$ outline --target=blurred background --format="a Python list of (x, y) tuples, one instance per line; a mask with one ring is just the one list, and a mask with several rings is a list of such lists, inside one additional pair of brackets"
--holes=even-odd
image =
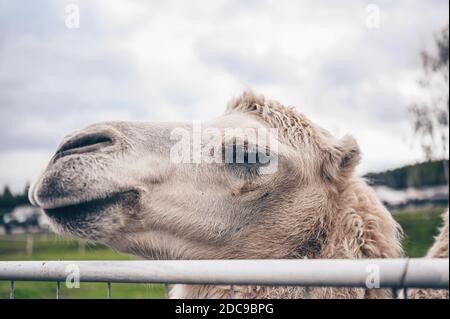
[[(129, 259), (133, 257), (118, 254), (104, 247), (53, 235), (40, 211), (30, 206), (26, 194), (29, 185), (44, 167), (65, 134), (94, 122), (106, 120), (184, 121), (209, 119), (223, 114), (227, 101), (247, 88), (295, 108), (336, 135), (352, 134), (358, 139), (364, 156), (357, 173), (366, 177), (404, 229), (406, 254), (410, 256), (423, 256), (430, 245), (440, 223), (440, 214), (448, 206), (449, 40), (449, 4), (448, 0), (348, 1), (344, 3), (333, 1), (243, 0), (182, 1), (56, 0), (0, 0), (0, 260), (28, 260)], [(121, 285), (114, 289), (114, 297), (163, 297), (162, 287), (155, 285)], [(43, 283), (17, 283), (16, 298), (46, 298), (54, 296), (54, 285)], [(81, 289), (63, 289), (62, 296), (68, 298), (104, 297), (105, 289), (97, 284), (84, 284)], [(7, 298), (8, 283), (0, 283), (0, 298)]]

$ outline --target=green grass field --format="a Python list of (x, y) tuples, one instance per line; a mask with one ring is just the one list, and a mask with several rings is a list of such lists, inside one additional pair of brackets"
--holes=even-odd
[[(119, 254), (103, 246), (91, 245), (83, 245), (77, 240), (62, 238), (51, 233), (50, 235), (34, 235), (33, 240), (33, 252), (31, 256), (26, 253), (26, 235), (22, 235), (0, 236), (0, 260), (109, 260), (131, 260), (136, 258), (128, 255)], [(164, 294), (162, 285), (146, 284), (121, 284), (117, 283), (112, 285), (112, 298), (163, 298)], [(55, 298), (56, 292), (56, 284), (53, 282), (49, 283), (45, 282), (15, 282), (15, 298)], [(70, 289), (66, 287), (64, 283), (61, 283), (61, 298), (106, 298), (107, 294), (107, 285), (104, 283), (81, 283), (78, 289)], [(0, 281), (0, 298), (9, 298), (9, 282), (4, 282)]]
[[(27, 254), (26, 244), (27, 240), (26, 235), (0, 236), (0, 260), (123, 260), (131, 260), (136, 258), (128, 255), (119, 254), (105, 247), (96, 245), (82, 245), (78, 240), (68, 239), (51, 234), (49, 235), (33, 235), (33, 254)], [(442, 208), (417, 211), (404, 211), (394, 212), (394, 217), (401, 225), (405, 232), (404, 247), (408, 257), (419, 257), (424, 256), (427, 250), (432, 244), (441, 221)], [(112, 293), (112, 298), (164, 298), (163, 285), (134, 284), (113, 284)], [(55, 298), (55, 283), (15, 282), (15, 298)], [(61, 283), (61, 298), (106, 298), (107, 292), (107, 286), (103, 283), (81, 283), (80, 289), (70, 289), (65, 287), (64, 283)], [(0, 298), (8, 298), (9, 290), (9, 282), (0, 282)]]
[(393, 212), (394, 218), (399, 222), (403, 229), (405, 237), (404, 238), (403, 245), (406, 255), (410, 257), (421, 257), (425, 255), (427, 251), (434, 241), (434, 237), (438, 234), (439, 228), (442, 224), (442, 220), (441, 216), (444, 210), (443, 208), (437, 208), (435, 209), (430, 209), (414, 211), (401, 211)]

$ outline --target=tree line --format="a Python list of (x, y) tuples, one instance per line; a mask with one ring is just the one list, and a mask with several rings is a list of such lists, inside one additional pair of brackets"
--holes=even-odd
[(28, 195), (29, 185), (27, 185), (22, 193), (17, 194), (13, 194), (10, 189), (9, 186), (5, 186), (2, 193), (0, 193), (0, 209), (7, 210), (22, 205), (30, 205), (29, 198), (28, 200)]
[[(442, 165), (442, 160), (435, 160), (433, 161), (429, 161), (413, 165), (404, 166), (399, 168), (378, 173), (370, 173), (363, 176), (373, 185), (379, 185), (387, 186), (394, 189), (419, 188), (434, 186), (448, 185), (445, 173), (445, 165)], [(448, 168), (448, 160), (444, 160), (447, 166)]]

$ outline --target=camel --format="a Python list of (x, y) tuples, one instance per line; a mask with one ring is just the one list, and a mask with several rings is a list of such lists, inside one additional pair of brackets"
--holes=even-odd
[[(118, 251), (135, 255), (145, 259), (270, 259), (333, 258), (357, 259), (364, 258), (395, 258), (403, 256), (401, 244), (402, 233), (399, 226), (365, 181), (353, 173), (361, 157), (360, 147), (352, 136), (336, 138), (295, 110), (250, 92), (245, 92), (229, 103), (225, 113), (216, 119), (202, 123), (201, 147), (212, 139), (220, 146), (211, 150), (233, 150), (237, 160), (237, 149), (244, 151), (244, 161), (214, 162), (204, 160), (181, 162), (172, 161), (172, 150), (179, 141), (173, 138), (176, 130), (193, 131), (193, 123), (110, 122), (98, 123), (66, 136), (45, 170), (31, 188), (29, 196), (32, 203), (42, 208), (57, 233), (75, 236), (107, 245)], [(384, 298), (390, 296), (390, 292), (384, 289), (342, 288), (312, 288), (307, 295), (302, 287), (276, 287), (234, 286), (234, 298)], [(229, 298), (229, 286), (199, 285), (175, 285), (171, 292), (172, 298)], [(273, 129), (266, 139), (276, 143), (258, 148), (257, 140), (240, 136), (213, 138), (206, 133), (207, 128), (222, 132), (228, 128)], [(250, 162), (249, 158), (260, 158), (273, 151), (276, 157), (276, 169), (269, 173), (261, 173), (267, 164), (260, 161)]]

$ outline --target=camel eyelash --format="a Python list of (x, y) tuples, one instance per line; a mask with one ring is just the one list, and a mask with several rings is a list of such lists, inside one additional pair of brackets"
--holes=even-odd
[(260, 167), (259, 165), (255, 163), (251, 164), (247, 163), (226, 163), (225, 166), (227, 170), (237, 176), (242, 177), (255, 176), (259, 176), (260, 174)]
[(224, 146), (222, 150), (222, 156), (223, 162), (227, 171), (240, 178), (246, 179), (260, 176), (260, 168), (264, 166), (269, 165), (261, 159), (267, 157), (267, 155), (257, 151), (257, 147), (249, 146), (248, 143), (244, 143), (244, 145), (239, 145), (233, 144), (228, 146)]

